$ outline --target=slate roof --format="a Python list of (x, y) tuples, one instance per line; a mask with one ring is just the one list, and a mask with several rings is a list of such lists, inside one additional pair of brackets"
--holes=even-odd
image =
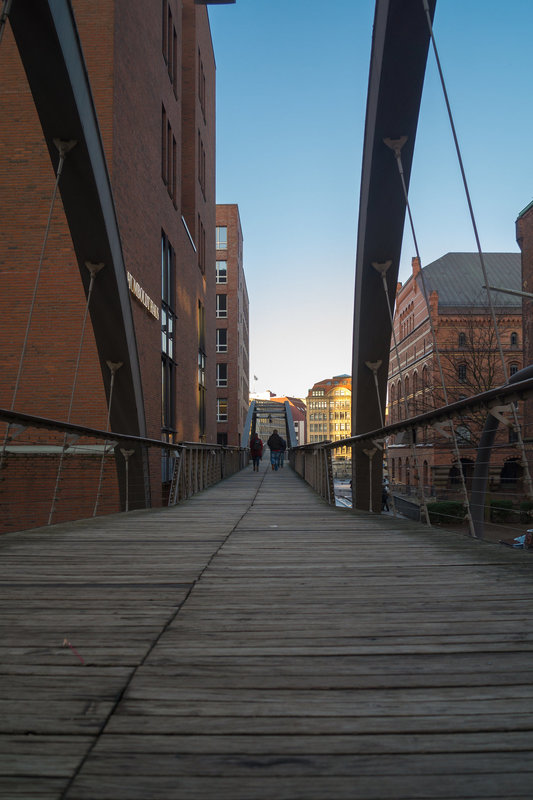
[[(423, 268), (426, 288), (429, 295), (435, 289), (439, 296), (439, 307), (478, 307), (487, 305), (487, 292), (482, 287), (484, 283), (483, 274), (478, 253), (458, 252), (445, 255)], [(483, 257), (490, 285), (520, 291), (522, 290), (521, 267), (521, 253), (484, 253)], [(522, 297), (492, 291), (492, 300), (496, 308), (521, 309)], [(421, 277), (417, 276), (418, 285), (422, 288)]]

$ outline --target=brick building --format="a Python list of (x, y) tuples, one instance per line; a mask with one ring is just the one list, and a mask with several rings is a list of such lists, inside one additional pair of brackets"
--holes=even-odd
[[(397, 290), (394, 329), (399, 352), (391, 342), (388, 382), (388, 422), (393, 423), (444, 405), (445, 399), (432, 340), (429, 312), (435, 331), (449, 403), (501, 385), (505, 381), (486, 298), (478, 253), (449, 253), (422, 269), (430, 303), (425, 300), (420, 266), (416, 257), (412, 263), (412, 276)], [(416, 460), (426, 493), (449, 496), (460, 489), (460, 475), (449, 440), (430, 427), (418, 432), (415, 452), (403, 433), (389, 439), (388, 446), (388, 474), (392, 484), (408, 490), (418, 482)], [(522, 300), (512, 294), (492, 293), (508, 375), (522, 369)], [(492, 489), (516, 489), (521, 476), (520, 455), (514, 443), (514, 431), (501, 426), (493, 453), (490, 473)], [(491, 284), (514, 290), (520, 290), (520, 253), (485, 253), (484, 259)], [(479, 435), (486, 415), (482, 412), (455, 424), (463, 471), (468, 485), (473, 472)], [(401, 365), (405, 394), (402, 390)]]
[(233, 204), (216, 206), (216, 374), (217, 400), (217, 443), (227, 445), (240, 446), (249, 403), (249, 302), (243, 263), (243, 239), (238, 205)]
[[(521, 262), (522, 266), (522, 291), (533, 294), (533, 201), (519, 214), (516, 224), (516, 231), (517, 241), (522, 252)], [(524, 362), (524, 366), (533, 365), (533, 298), (524, 297), (522, 301), (523, 314), (522, 323)], [(527, 445), (528, 459), (530, 466), (530, 473), (533, 469), (533, 398), (528, 398), (524, 404), (524, 414), (523, 437)]]
[[(215, 332), (215, 65), (206, 4), (188, 0), (111, 0), (105, 3), (73, 0), (72, 4), (87, 67), (112, 186), (129, 286), (142, 383), (147, 436), (172, 441), (216, 441)], [(10, 408), (55, 177), (17, 48), (8, 25), (2, 43), (3, 80), (0, 89), (0, 226), (0, 368), (0, 406)], [(58, 198), (52, 218), (14, 410), (64, 420), (67, 416), (85, 304), (85, 296), (62, 205)], [(94, 337), (89, 325), (84, 338), (70, 421), (93, 427), (106, 428), (107, 407)], [(150, 463), (151, 501), (157, 505), (166, 476), (157, 457)]]
[[(306, 399), (307, 417), (307, 439), (309, 443), (326, 440), (337, 441), (351, 436), (351, 393), (352, 385), (351, 376), (344, 374), (322, 380), (314, 384), (310, 390)], [(345, 446), (334, 451), (334, 457), (343, 459), (350, 455)]]

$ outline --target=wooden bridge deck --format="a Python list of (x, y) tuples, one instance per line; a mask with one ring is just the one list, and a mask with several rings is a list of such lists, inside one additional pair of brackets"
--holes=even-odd
[(176, 508), (104, 518), (5, 536), (0, 541), (1, 589), (0, 690), (0, 798), (91, 800), (241, 800), (357, 800), (361, 798), (529, 798), (533, 797), (532, 556), (405, 521), (327, 507), (289, 468), (275, 473), (249, 469)]

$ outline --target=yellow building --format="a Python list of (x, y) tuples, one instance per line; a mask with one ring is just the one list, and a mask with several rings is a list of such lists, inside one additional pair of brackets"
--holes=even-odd
[[(307, 409), (307, 443), (326, 441), (337, 441), (351, 436), (351, 393), (352, 383), (351, 376), (343, 374), (319, 381), (310, 389), (306, 399)], [(346, 447), (334, 451), (334, 457), (340, 459), (346, 458)]]

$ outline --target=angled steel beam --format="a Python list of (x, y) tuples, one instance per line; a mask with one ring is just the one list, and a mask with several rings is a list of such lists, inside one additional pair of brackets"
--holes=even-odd
[[(422, 0), (377, 0), (375, 13), (365, 128), (357, 243), (352, 377), (352, 433), (356, 435), (382, 427), (373, 373), (366, 364), (382, 361), (378, 377), (381, 408), (385, 406), (391, 332), (390, 316), (381, 276), (371, 264), (391, 262), (386, 274), (388, 289), (392, 304), (395, 298), (406, 207), (395, 155), (383, 140), (407, 138), (402, 150), (402, 160), (407, 187), (409, 182), (430, 37)], [(370, 485), (372, 479), (372, 508), (380, 508), (382, 463), (380, 459), (374, 459), (371, 479), (367, 457), (358, 447), (353, 462), (354, 507), (362, 509), (369, 509)], [(429, 0), (430, 12), (432, 18), (437, 0)]]
[[(111, 378), (107, 362), (123, 364), (116, 374), (110, 417), (110, 430), (146, 437), (143, 394), (133, 321), (119, 233), (106, 162), (86, 69), (71, 6), (68, 0), (16, 0), (12, 6), (9, 19), (39, 117), (49, 154), (55, 170), (58, 163), (58, 151), (53, 139), (77, 142), (66, 158), (59, 187), (84, 287), (88, 291), (89, 275), (84, 263), (104, 264), (93, 289), (90, 312), (106, 393), (109, 401)], [(130, 478), (139, 488), (133, 506), (146, 506), (149, 501), (149, 478), (147, 461), (141, 451), (139, 457), (130, 461)]]

